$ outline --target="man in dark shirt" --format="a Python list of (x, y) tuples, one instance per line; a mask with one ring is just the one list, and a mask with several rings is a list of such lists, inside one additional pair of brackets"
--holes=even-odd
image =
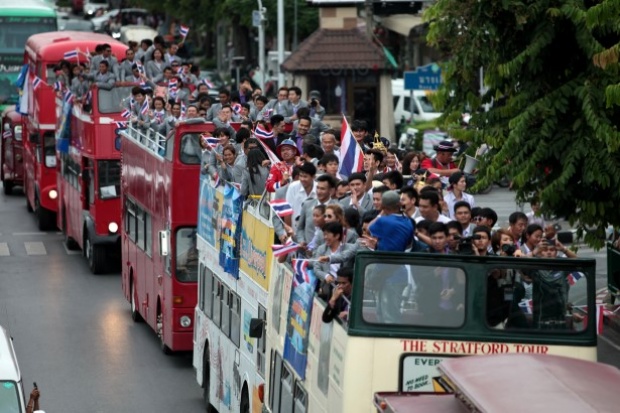
[(323, 313), (322, 318), (323, 322), (328, 323), (338, 317), (341, 321), (347, 321), (351, 297), (353, 276), (353, 269), (350, 267), (342, 267), (337, 271), (336, 286), (333, 291), (332, 296), (327, 305)]

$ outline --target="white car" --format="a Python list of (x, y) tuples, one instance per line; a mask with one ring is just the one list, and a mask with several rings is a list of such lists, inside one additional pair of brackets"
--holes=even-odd
[(85, 17), (88, 18), (93, 17), (99, 9), (108, 10), (109, 5), (107, 0), (85, 0), (83, 7), (83, 12)]
[(438, 118), (443, 113), (437, 112), (428, 98), (428, 94), (432, 91), (416, 90), (413, 91), (413, 114), (411, 111), (411, 90), (404, 90), (404, 79), (392, 79), (392, 91), (394, 106), (394, 120), (397, 125), (404, 116), (406, 123), (428, 121)]
[(127, 25), (120, 28), (119, 40), (122, 42), (127, 44), (130, 41), (135, 41), (139, 44), (144, 39), (152, 39), (158, 35), (157, 31), (150, 26), (138, 25)]

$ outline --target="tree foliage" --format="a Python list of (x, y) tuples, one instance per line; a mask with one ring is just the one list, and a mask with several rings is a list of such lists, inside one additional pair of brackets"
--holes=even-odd
[[(453, 134), (460, 139), (472, 142), (474, 147), (484, 143), (494, 148), (493, 156), (481, 163), (484, 184), (508, 175), (519, 201), (527, 201), (536, 195), (542, 202), (543, 211), (565, 218), (580, 228), (598, 228), (585, 236), (588, 243), (600, 245), (599, 236), (607, 224), (620, 226), (620, 109), (619, 56), (620, 26), (618, 22), (620, 4), (619, 0), (438, 0), (426, 13), (425, 17), (430, 23), (428, 41), (447, 56), (443, 66), (444, 82), (437, 99), (446, 107), (443, 122), (447, 125), (455, 124), (465, 108), (475, 108), (468, 130), (454, 129)], [(484, 68), (484, 94), (480, 94), (479, 68)], [(488, 111), (480, 110), (485, 104), (491, 107)]]

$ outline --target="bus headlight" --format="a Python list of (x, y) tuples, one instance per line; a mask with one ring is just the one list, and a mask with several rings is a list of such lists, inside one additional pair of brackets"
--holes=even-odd
[(56, 190), (50, 190), (48, 195), (50, 199), (55, 200), (57, 198), (58, 194)]
[(189, 316), (182, 316), (180, 319), (180, 323), (182, 327), (186, 328), (191, 326), (191, 320)]
[(117, 232), (119, 228), (117, 223), (115, 222), (110, 222), (108, 226), (108, 229), (110, 233), (115, 233)]

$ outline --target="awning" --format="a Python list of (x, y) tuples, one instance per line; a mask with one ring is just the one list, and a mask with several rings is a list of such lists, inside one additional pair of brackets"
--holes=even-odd
[(423, 24), (422, 17), (408, 14), (399, 14), (383, 17), (381, 20), (382, 25), (388, 29), (392, 31), (396, 32), (404, 36), (408, 37), (411, 30), (412, 29), (417, 26)]

